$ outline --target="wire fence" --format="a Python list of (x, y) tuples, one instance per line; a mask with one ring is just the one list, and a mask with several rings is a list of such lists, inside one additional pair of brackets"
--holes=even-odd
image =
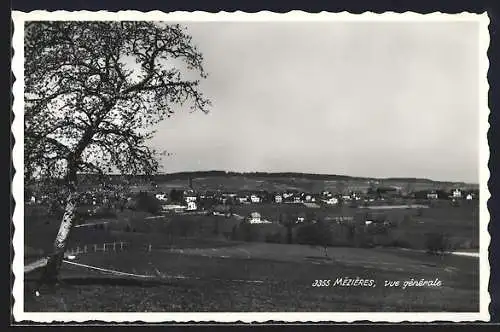
[(80, 244), (65, 251), (65, 257), (93, 253), (107, 253), (128, 251), (137, 252), (145, 252), (149, 253), (155, 251), (175, 251), (179, 249), (199, 247), (199, 243), (195, 246), (172, 242), (170, 243), (161, 243), (139, 242), (116, 241), (114, 242), (107, 242), (99, 244)]
[(129, 248), (129, 244), (126, 242), (121, 241), (117, 242), (112, 242), (108, 243), (96, 244), (81, 245), (76, 247), (77, 248), (72, 248), (66, 251), (66, 255), (75, 255), (88, 253), (105, 252), (115, 252), (127, 250)]

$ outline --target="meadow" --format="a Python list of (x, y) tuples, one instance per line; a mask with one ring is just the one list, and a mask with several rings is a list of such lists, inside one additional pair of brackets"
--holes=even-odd
[[(247, 311), (413, 311), (417, 312), (434, 311), (478, 311), (478, 261), (474, 258), (450, 256), (438, 257), (392, 250), (343, 249), (335, 247), (329, 251), (329, 259), (324, 259), (319, 248), (294, 245), (244, 244), (215, 248), (198, 248), (170, 250), (155, 250), (148, 252), (97, 253), (79, 256), (75, 262), (119, 271), (152, 276), (151, 279), (127, 279), (104, 275), (78, 266), (64, 264), (61, 283), (54, 289), (41, 289), (41, 297), (33, 297), (33, 283), (26, 283), (25, 311)], [(374, 279), (374, 287), (312, 287), (316, 279), (331, 280), (331, 285), (339, 278), (349, 278)], [(412, 279), (440, 280), (442, 284), (438, 287), (385, 287), (386, 280), (403, 282)]]
[[(386, 209), (371, 211), (360, 204), (355, 205), (309, 207), (302, 204), (252, 204), (234, 206), (234, 217), (217, 216), (206, 214), (168, 214), (160, 216), (145, 212), (126, 209), (107, 216), (79, 218), (78, 224), (91, 224), (73, 228), (67, 248), (118, 241), (127, 242), (125, 251), (81, 254), (72, 262), (149, 277), (125, 277), (64, 263), (58, 286), (41, 288), (41, 297), (32, 296), (38, 273), (27, 275), (25, 286), (25, 310), (30, 311), (416, 311), (478, 311), (479, 283), (478, 258), (435, 255), (400, 248), (426, 249), (426, 233), (444, 233), (456, 250), (477, 250), (479, 246), (479, 203), (474, 201), (453, 205), (448, 201), (414, 201), (430, 207), (423, 209)], [(382, 214), (393, 225), (382, 240), (369, 248), (347, 241), (339, 224), (331, 222), (334, 241), (325, 254), (324, 248), (296, 244), (297, 226), (293, 231), (293, 244), (287, 244), (285, 227), (276, 221), (299, 216), (332, 221), (339, 217), (351, 217), (361, 223), (377, 214)], [(336, 188), (338, 181), (270, 178), (223, 177), (225, 178), (195, 178), (192, 183), (200, 189), (243, 190), (272, 190), (295, 189), (310, 191)], [(26, 205), (25, 210), (25, 261), (29, 262), (49, 253), (60, 223), (60, 216), (51, 215), (43, 205)], [(375, 280), (376, 287), (313, 287), (314, 280), (335, 280), (343, 277)], [(251, 225), (260, 235), (251, 239), (241, 233), (240, 222), (252, 212), (258, 212), (273, 224)], [(440, 287), (385, 287), (385, 281), (403, 281), (411, 279), (442, 280)], [(182, 188), (186, 181), (174, 180), (167, 183), (158, 183), (159, 188)], [(268, 234), (279, 236), (270, 243)], [(360, 189), (367, 181), (358, 180)]]

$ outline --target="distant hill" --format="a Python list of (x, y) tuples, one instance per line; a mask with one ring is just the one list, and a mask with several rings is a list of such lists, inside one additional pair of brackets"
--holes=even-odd
[(440, 181), (423, 178), (397, 177), (386, 178), (364, 177), (350, 176), (346, 175), (328, 174), (305, 173), (297, 172), (230, 172), (213, 170), (211, 171), (179, 172), (175, 173), (159, 174), (153, 177), (154, 180), (172, 179), (184, 179), (206, 177), (216, 177), (243, 176), (249, 178), (291, 178), (333, 181), (370, 181), (374, 182), (379, 181), (417, 183), (440, 183), (445, 184), (468, 185), (473, 186), (478, 184), (467, 183), (463, 182), (444, 181)]
[[(378, 178), (328, 174), (317, 174), (293, 172), (279, 172), (275, 173), (261, 172), (230, 172), (213, 170), (211, 171), (181, 172), (155, 175), (150, 177), (136, 176), (108, 175), (108, 181), (118, 183), (126, 179), (132, 184), (148, 186), (152, 183), (156, 184), (160, 189), (169, 190), (173, 188), (187, 188), (191, 186), (197, 190), (226, 190), (230, 191), (247, 190), (265, 190), (270, 191), (297, 190), (315, 192), (326, 190), (342, 191), (346, 189), (364, 191), (371, 186), (390, 186), (413, 191), (433, 189), (448, 190), (455, 187), (471, 189), (479, 188), (478, 184), (469, 184), (461, 182), (439, 181), (423, 178)], [(82, 175), (82, 183), (93, 183), (93, 176)]]

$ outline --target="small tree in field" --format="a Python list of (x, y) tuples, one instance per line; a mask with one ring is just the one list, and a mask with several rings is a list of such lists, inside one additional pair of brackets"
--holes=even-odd
[(450, 246), (449, 238), (444, 234), (443, 233), (433, 232), (434, 233), (430, 233), (426, 234), (426, 239), (425, 246), (426, 244), (427, 251), (429, 254), (440, 255), (444, 254), (449, 248)]
[(193, 110), (207, 111), (210, 102), (199, 92), (199, 77), (206, 78), (202, 63), (202, 55), (192, 43), (191, 38), (181, 26), (149, 22), (54, 21), (56, 22), (28, 22), (25, 28), (25, 182), (41, 178), (59, 178), (64, 180), (65, 206), (59, 231), (54, 242), (53, 253), (49, 258), (44, 275), (49, 280), (54, 280), (58, 273), (70, 231), (74, 222), (75, 210), (78, 203), (78, 172), (102, 174), (113, 171), (131, 175), (142, 174), (150, 175), (158, 170), (158, 153), (144, 143), (154, 134), (151, 127), (174, 113), (173, 106), (190, 102)]
[(297, 231), (297, 239), (298, 243), (312, 245), (321, 247), (323, 249), (324, 255), (328, 257), (328, 247), (332, 241), (333, 235), (330, 229), (326, 223), (321, 221), (314, 224), (306, 224), (299, 227)]

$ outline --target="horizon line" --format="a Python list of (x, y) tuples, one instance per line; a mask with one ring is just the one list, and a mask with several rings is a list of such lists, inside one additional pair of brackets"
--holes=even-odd
[[(266, 174), (279, 174), (286, 173), (307, 175), (330, 176), (375, 180), (389, 180), (408, 179), (423, 180), (432, 182), (449, 183), (460, 183), (470, 185), (480, 185), (480, 182), (472, 182), (461, 180), (437, 180), (430, 178), (425, 177), (407, 176), (380, 177), (370, 176), (364, 176), (352, 175), (329, 173), (317, 173), (294, 171), (245, 171), (223, 170), (219, 170), (213, 169), (211, 170), (191, 170), (187, 171), (165, 172), (158, 172), (157, 174), (153, 174), (152, 176), (159, 175), (171, 175), (191, 173), (217, 173), (215, 172), (222, 173), (249, 174), (261, 173)], [(128, 174), (112, 173), (107, 174), (110, 175), (126, 175)]]

